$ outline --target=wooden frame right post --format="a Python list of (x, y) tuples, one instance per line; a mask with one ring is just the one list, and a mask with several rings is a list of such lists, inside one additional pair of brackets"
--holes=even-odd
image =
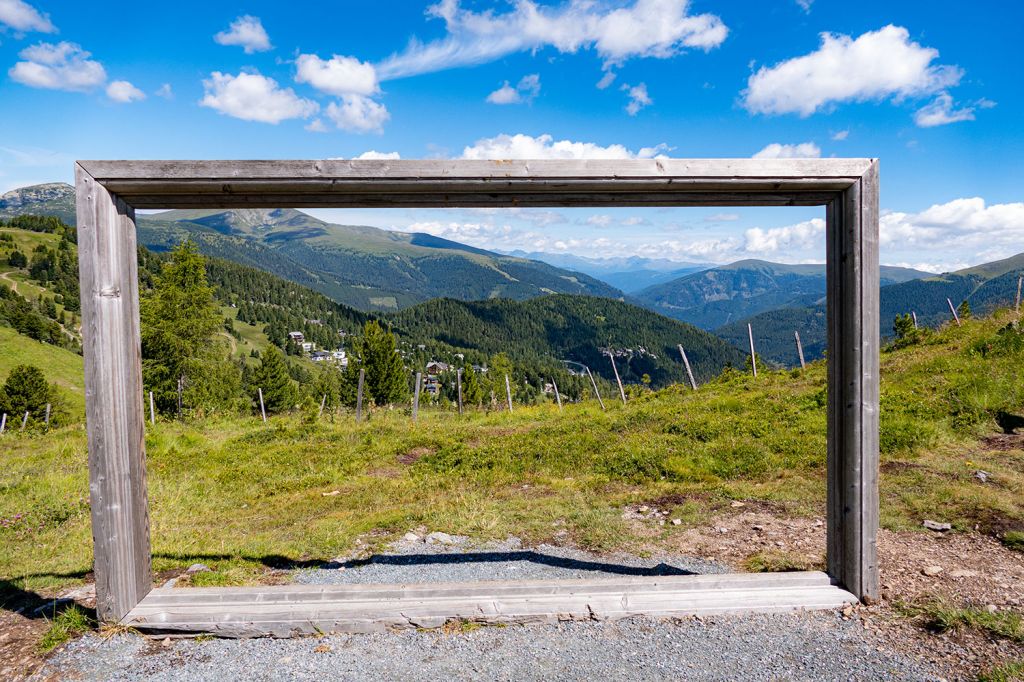
[(876, 541), (879, 519), (878, 473), (879, 467), (879, 358), (880, 308), (879, 304), (878, 163), (874, 160), (861, 178), (826, 205), (827, 295), (828, 320), (827, 515), (827, 572), (856, 597), (868, 603), (878, 600), (879, 582)]

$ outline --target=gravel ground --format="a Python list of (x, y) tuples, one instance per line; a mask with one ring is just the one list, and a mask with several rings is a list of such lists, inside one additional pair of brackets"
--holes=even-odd
[(625, 554), (598, 555), (570, 548), (545, 545), (524, 549), (516, 537), (501, 542), (471, 543), (468, 538), (457, 536), (444, 536), (444, 542), (426, 541), (408, 538), (395, 542), (387, 553), (377, 554), (365, 559), (341, 558), (320, 568), (298, 570), (293, 576), (294, 582), (306, 584), (346, 584), (448, 582), (492, 580), (566, 579), (629, 576), (650, 576), (716, 573), (728, 572), (725, 565), (679, 556), (658, 556), (643, 558)]
[(390, 633), (281, 640), (176, 640), (166, 644), (126, 634), (106, 639), (92, 635), (68, 644), (39, 671), (36, 680), (66, 679), (137, 682), (141, 680), (195, 682), (201, 681), (422, 679), (427, 680), (639, 680), (940, 680), (920, 662), (878, 648), (855, 620), (845, 620), (835, 612), (806, 613), (660, 621), (639, 618), (607, 623), (569, 623), (491, 628), (455, 633), (406, 631)]

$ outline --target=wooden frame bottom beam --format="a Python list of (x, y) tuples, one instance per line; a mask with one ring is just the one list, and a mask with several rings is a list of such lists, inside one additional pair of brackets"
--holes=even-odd
[(268, 587), (212, 588), (166, 588), (153, 590), (121, 621), (126, 625), (149, 633), (187, 635), (208, 633), (224, 637), (281, 637), (332, 632), (371, 632), (399, 629), (439, 627), (452, 620), (489, 624), (589, 620), (612, 620), (631, 616), (668, 617), (699, 615), (829, 609), (857, 602), (857, 597), (837, 586), (824, 572), (797, 572), (793, 573), (701, 575), (570, 580), (540, 580), (504, 582), (338, 585), (295, 585)]

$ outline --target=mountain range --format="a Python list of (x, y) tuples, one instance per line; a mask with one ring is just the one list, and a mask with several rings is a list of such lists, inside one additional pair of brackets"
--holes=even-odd
[(672, 280), (713, 267), (713, 264), (683, 262), (666, 259), (656, 259), (633, 256), (598, 258), (565, 253), (527, 252), (519, 250), (506, 253), (509, 255), (541, 261), (559, 267), (587, 274), (627, 293), (632, 293), (653, 285)]
[[(165, 251), (187, 237), (195, 240), (202, 253), (249, 265), (315, 289), (340, 302), (365, 310), (394, 310), (437, 297), (448, 297), (472, 300), (495, 298), (524, 299), (547, 294), (562, 293), (621, 298), (623, 292), (586, 274), (562, 269), (539, 261), (494, 253), (423, 233), (394, 232), (366, 226), (332, 224), (294, 209), (256, 210), (175, 210), (137, 216), (139, 243), (155, 251)], [(74, 188), (65, 184), (55, 183), (14, 190), (0, 197), (0, 218), (27, 213), (54, 215), (74, 225)]]
[[(787, 308), (811, 306), (824, 301), (826, 276), (824, 264), (782, 264), (759, 260), (742, 260), (731, 264), (708, 269), (645, 288), (630, 295), (635, 301), (650, 309), (708, 330), (716, 329), (733, 321), (746, 318), (766, 311)], [(881, 286), (932, 276), (931, 273), (900, 267), (881, 266)]]

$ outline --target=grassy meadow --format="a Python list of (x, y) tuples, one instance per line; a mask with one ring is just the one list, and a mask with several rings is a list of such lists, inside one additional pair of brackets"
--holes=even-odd
[[(267, 424), (250, 415), (148, 425), (146, 438), (154, 569), (159, 572), (201, 561), (216, 569), (201, 579), (223, 585), (254, 580), (269, 567), (331, 558), (360, 546), (374, 547), (418, 526), (485, 539), (515, 535), (527, 541), (570, 542), (597, 551), (651, 546), (650, 530), (642, 539), (622, 515), (623, 505), (654, 501), (684, 522), (652, 531), (667, 535), (703, 522), (732, 500), (768, 500), (784, 514), (823, 516), (825, 489), (825, 365), (818, 361), (803, 371), (763, 371), (756, 379), (733, 370), (694, 392), (681, 385), (641, 396), (625, 406), (608, 398), (603, 412), (595, 401), (566, 406), (563, 413), (553, 404), (460, 416), (454, 411), (421, 409), (419, 423), (412, 424), (409, 408), (377, 409), (361, 424), (348, 412), (316, 419), (315, 413), (272, 417)], [(1024, 407), (1024, 335), (1008, 326), (1012, 315), (1005, 313), (943, 329), (882, 357), (882, 524), (889, 529), (920, 529), (922, 519), (941, 517), (959, 531), (977, 530), (1011, 541), (1024, 527), (1024, 451), (985, 446), (985, 439), (998, 431), (992, 415)], [(10, 587), (37, 590), (81, 582), (91, 565), (85, 429), (79, 425), (43, 433), (9, 432), (0, 438), (0, 579)], [(38, 363), (51, 375), (80, 372), (81, 367), (44, 358)], [(981, 469), (991, 476), (987, 484), (974, 475)], [(15, 339), (0, 338), (5, 350)]]

